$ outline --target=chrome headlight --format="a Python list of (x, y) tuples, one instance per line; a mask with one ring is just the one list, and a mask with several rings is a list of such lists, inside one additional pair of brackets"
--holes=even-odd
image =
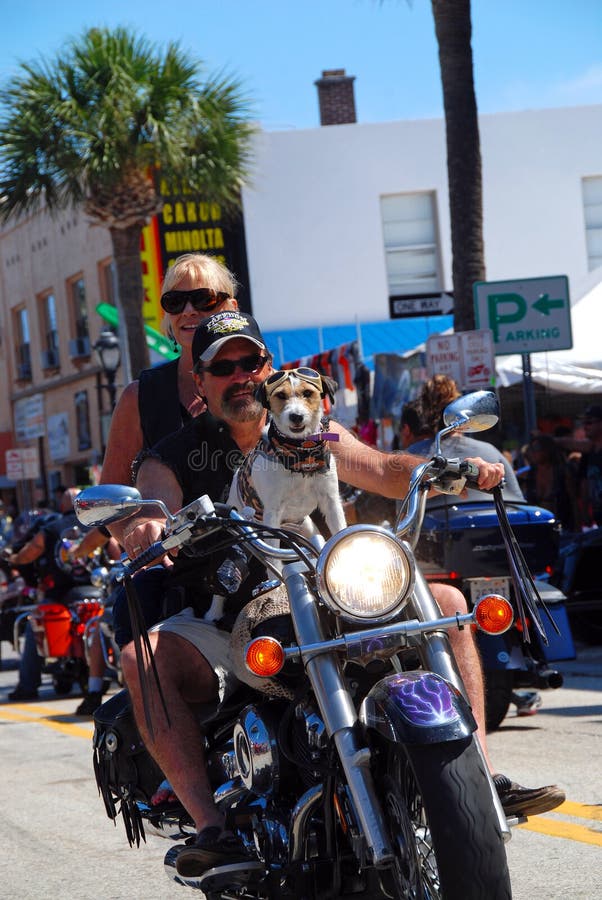
[(324, 602), (334, 613), (350, 620), (386, 621), (394, 617), (407, 601), (413, 589), (415, 578), (415, 564), (411, 549), (384, 529), (367, 525), (356, 525), (346, 529), (329, 539), (322, 550), (317, 565), (318, 585)]

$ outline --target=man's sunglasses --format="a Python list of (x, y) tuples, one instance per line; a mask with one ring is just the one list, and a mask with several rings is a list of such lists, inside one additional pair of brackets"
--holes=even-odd
[(199, 365), (196, 369), (197, 373), (209, 372), (212, 376), (219, 377), (231, 376), (239, 368), (244, 372), (250, 374), (254, 374), (260, 371), (268, 361), (268, 357), (262, 356), (259, 354), (252, 354), (236, 359), (224, 359), (213, 362), (206, 366)]
[(186, 291), (174, 290), (168, 291), (161, 296), (161, 305), (164, 311), (170, 314), (178, 314), (182, 312), (189, 301), (195, 311), (211, 311), (224, 302), (229, 299), (230, 295), (226, 292), (220, 291), (216, 291), (210, 288), (200, 288), (194, 290)]

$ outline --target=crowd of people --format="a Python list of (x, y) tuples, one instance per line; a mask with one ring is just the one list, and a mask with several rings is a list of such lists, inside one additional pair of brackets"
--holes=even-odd
[[(162, 500), (172, 512), (205, 492), (215, 501), (225, 500), (235, 467), (257, 443), (268, 414), (255, 392), (272, 372), (272, 358), (254, 318), (237, 310), (235, 279), (224, 266), (204, 254), (185, 254), (168, 270), (160, 297), (168, 330), (180, 349), (179, 359), (143, 373), (124, 390), (113, 415), (101, 479), (103, 483), (131, 483), (133, 478), (144, 496)], [(246, 677), (232, 658), (229, 641), (233, 620), (250, 597), (253, 578), (229, 599), (223, 620), (217, 623), (203, 619), (212, 597), (211, 561), (180, 556), (164, 560), (135, 576), (170, 722), (162, 721), (160, 712), (151, 735), (146, 725), (140, 677), (124, 595), (115, 596), (114, 619), (124, 675), (141, 735), (174, 791), (195, 821), (198, 835), (178, 856), (178, 873), (196, 877), (208, 868), (246, 858), (246, 851), (226, 829), (220, 812), (215, 806), (204, 766), (203, 743), (196, 715), (197, 705), (218, 702)], [(328, 428), (340, 438), (331, 445), (342, 481), (395, 499), (403, 495), (416, 460), (407, 450), (427, 456), (447, 398), (458, 394), (456, 386), (435, 378), (425, 385), (424, 393), (402, 424), (400, 453), (386, 453), (374, 447), (371, 436), (365, 443), (332, 420)], [(504, 810), (509, 815), (534, 814), (552, 809), (565, 799), (558, 787), (525, 788), (496, 771), (488, 756), (484, 722), (484, 694), (480, 658), (470, 629), (449, 634), (478, 727), (478, 735)], [(493, 488), (505, 476), (508, 495), (521, 494), (512, 466), (493, 446), (458, 433), (447, 438), (449, 453), (474, 460), (481, 489)], [(129, 519), (100, 530), (104, 540), (116, 539), (129, 555), (137, 555), (159, 537), (164, 523), (159, 518)], [(433, 584), (431, 588), (444, 616), (467, 610), (465, 597), (451, 585)], [(102, 659), (91, 673), (86, 709), (90, 713), (102, 699)], [(594, 485), (594, 450), (578, 463), (589, 485)], [(212, 469), (190, 465), (201, 448)], [(38, 688), (20, 681), (21, 700)], [(600, 442), (598, 453), (602, 454), (602, 411), (598, 407)], [(534, 474), (534, 490), (539, 490), (545, 479)], [(594, 511), (602, 517), (602, 500)], [(593, 446), (595, 428), (592, 424), (590, 434)]]

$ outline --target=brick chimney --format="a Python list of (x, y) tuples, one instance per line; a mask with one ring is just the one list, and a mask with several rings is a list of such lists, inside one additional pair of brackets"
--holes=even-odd
[(356, 123), (356, 115), (353, 83), (356, 76), (347, 76), (344, 69), (331, 69), (322, 72), (322, 77), (314, 82), (318, 91), (320, 118), (320, 125), (331, 125)]

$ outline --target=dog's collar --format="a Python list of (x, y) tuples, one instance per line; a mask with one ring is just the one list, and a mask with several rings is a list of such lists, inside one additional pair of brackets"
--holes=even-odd
[(308, 436), (305, 440), (310, 441), (318, 442), (319, 441), (332, 441), (336, 442), (339, 441), (339, 434), (335, 432), (320, 432), (320, 433)]
[[(326, 439), (326, 432), (300, 439), (295, 439), (280, 433), (272, 419), (269, 426), (265, 441), (267, 451), (274, 454), (287, 470), (304, 474), (310, 474), (322, 471), (328, 467), (330, 452)], [(334, 438), (330, 438), (330, 433), (327, 439), (338, 439), (338, 435)]]

